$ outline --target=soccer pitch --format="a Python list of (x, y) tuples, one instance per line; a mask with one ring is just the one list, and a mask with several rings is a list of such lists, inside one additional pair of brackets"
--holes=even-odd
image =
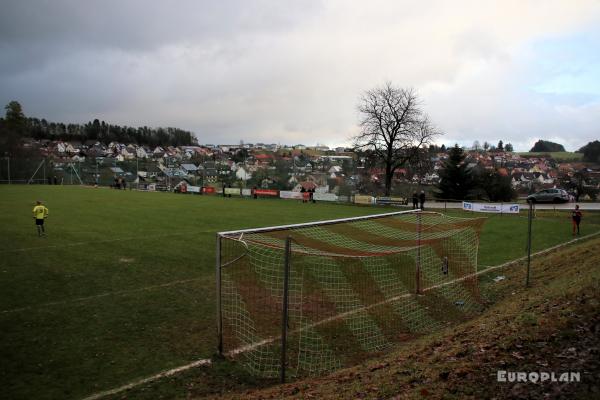
[[(59, 186), (1, 186), (0, 191), (0, 320), (3, 393), (10, 398), (80, 398), (213, 355), (215, 351), (215, 233), (219, 231), (277, 225), (389, 212), (389, 209), (265, 199), (242, 199)], [(523, 216), (494, 216), (484, 224), (478, 261), (481, 268), (524, 256), (527, 221)], [(535, 222), (533, 252), (571, 239), (568, 213), (539, 213)], [(42, 199), (51, 212), (47, 221), (48, 237), (38, 238), (30, 212), (36, 199)], [(585, 215), (582, 236), (600, 230), (599, 215)], [(470, 216), (454, 210), (451, 215)]]

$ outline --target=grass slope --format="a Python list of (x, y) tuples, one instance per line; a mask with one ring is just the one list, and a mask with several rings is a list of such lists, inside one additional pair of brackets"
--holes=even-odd
[(522, 155), (520, 156), (530, 157), (549, 156), (557, 161), (562, 162), (568, 162), (583, 161), (583, 153), (569, 152), (518, 152), (517, 154)]
[[(494, 285), (501, 286), (503, 300), (490, 307), (483, 315), (469, 322), (420, 339), (402, 346), (393, 354), (358, 367), (339, 371), (327, 377), (296, 382), (257, 391), (246, 390), (228, 394), (219, 398), (265, 399), (276, 398), (304, 399), (309, 398), (328, 399), (353, 398), (372, 399), (388, 398), (403, 399), (442, 398), (448, 399), (513, 398), (564, 398), (587, 399), (600, 397), (600, 363), (599, 354), (600, 314), (600, 256), (597, 251), (600, 239), (595, 239), (546, 256), (535, 261), (533, 267), (535, 277), (532, 288), (526, 290), (522, 285), (523, 269), (514, 267), (503, 271), (508, 279)], [(537, 372), (581, 372), (581, 383), (499, 383), (496, 378), (498, 370)], [(194, 378), (188, 377), (188, 397), (194, 398)]]
[[(214, 262), (215, 232), (227, 230), (347, 217), (391, 211), (387, 209), (326, 204), (303, 204), (295, 201), (242, 199), (55, 186), (1, 186), (0, 191), (0, 304), (0, 356), (7, 367), (0, 371), (3, 393), (13, 399), (78, 398), (213, 355), (215, 343), (214, 314)], [(488, 219), (482, 235), (479, 259), (480, 266), (494, 265), (524, 255), (526, 219), (522, 217), (493, 216)], [(571, 239), (567, 214), (539, 214), (534, 227), (534, 251)], [(30, 211), (37, 198), (42, 198), (50, 209), (47, 238), (37, 238)], [(249, 382), (254, 382), (229, 364), (210, 370), (216, 381), (223, 381), (233, 374)], [(599, 215), (586, 215), (582, 235), (600, 229)]]

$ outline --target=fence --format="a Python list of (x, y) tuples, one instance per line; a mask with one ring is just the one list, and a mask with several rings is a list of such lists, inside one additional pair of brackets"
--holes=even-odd
[(158, 174), (156, 163), (143, 160), (137, 160), (118, 162), (113, 159), (87, 159), (81, 162), (69, 161), (56, 161), (49, 158), (25, 158), (3, 157), (0, 161), (0, 183), (9, 184), (56, 184), (95, 185), (108, 186), (113, 185), (115, 176), (121, 177), (130, 184), (136, 180), (139, 171), (153, 171)]

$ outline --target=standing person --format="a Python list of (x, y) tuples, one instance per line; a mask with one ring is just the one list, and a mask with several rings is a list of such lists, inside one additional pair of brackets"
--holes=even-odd
[(300, 191), (302, 198), (302, 202), (305, 203), (307, 202), (307, 195), (306, 190), (303, 185), (300, 190)]
[(574, 192), (575, 202), (578, 202), (579, 200), (580, 194), (578, 188), (575, 188)]
[(416, 209), (417, 209), (419, 205), (419, 197), (417, 191), (414, 191), (412, 197), (412, 201), (413, 207), (411, 208)]
[(33, 216), (37, 228), (38, 236), (46, 236), (44, 225), (44, 221), (47, 217), (49, 212), (47, 208), (46, 208), (39, 199), (33, 209)]
[(580, 224), (582, 217), (582, 213), (579, 208), (579, 205), (576, 205), (574, 210), (573, 210), (571, 215), (572, 219), (573, 230), (572, 234), (575, 235), (579, 235), (580, 233)]
[(424, 190), (421, 190), (421, 193), (419, 194), (420, 208), (423, 212), (424, 210), (424, 206), (426, 198)]

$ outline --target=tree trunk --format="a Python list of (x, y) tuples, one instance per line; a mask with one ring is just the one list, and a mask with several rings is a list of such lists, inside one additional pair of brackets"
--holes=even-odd
[(388, 165), (386, 165), (385, 178), (385, 196), (390, 196), (393, 174), (394, 170)]

